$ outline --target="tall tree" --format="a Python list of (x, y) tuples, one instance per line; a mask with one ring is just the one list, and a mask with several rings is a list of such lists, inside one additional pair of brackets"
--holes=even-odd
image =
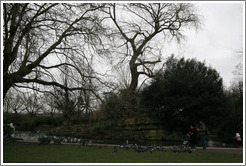
[(142, 103), (154, 114), (165, 119), (171, 119), (175, 117), (179, 117), (184, 118), (191, 121), (197, 120), (201, 118), (207, 118), (210, 124), (216, 122), (215, 119), (222, 118), (223, 112), (223, 104), (225, 100), (225, 97), (223, 88), (222, 79), (219, 74), (215, 69), (206, 66), (205, 63), (200, 62), (194, 59), (190, 59), (186, 60), (183, 58), (177, 59), (172, 56), (167, 61), (165, 64), (165, 69), (157, 75), (150, 85), (145, 88), (142, 93)]
[[(162, 45), (160, 40), (165, 40), (173, 38), (177, 39), (178, 42), (184, 37), (182, 33), (184, 28), (191, 27), (199, 28), (201, 19), (197, 12), (195, 7), (193, 4), (185, 3), (132, 3), (128, 4), (110, 4), (105, 12), (113, 23), (115, 28), (112, 33), (112, 37), (116, 46), (117, 46), (116, 51), (117, 55), (115, 56), (123, 55), (123, 59), (119, 61), (129, 60), (129, 65), (131, 76), (130, 89), (134, 91), (137, 88), (140, 75), (145, 75), (149, 77), (153, 77), (153, 72), (155, 65), (161, 61), (161, 55), (159, 49)], [(106, 24), (109, 24), (108, 20)]]
[(73, 58), (78, 57), (80, 62), (86, 62), (88, 57), (92, 55), (87, 50), (93, 45), (100, 44), (99, 34), (103, 32), (98, 15), (97, 10), (103, 6), (102, 4), (90, 4), (82, 3), (78, 4), (54, 3), (3, 3), (3, 81), (3, 96), (5, 97), (6, 94), (11, 87), (23, 87), (32, 88), (29, 83), (34, 83), (42, 85), (57, 86), (61, 88), (70, 90), (79, 89), (87, 89), (83, 87), (66, 87), (63, 85), (55, 78), (54, 71), (60, 69), (60, 67), (66, 65), (75, 71), (80, 72), (77, 68), (76, 63), (67, 64), (59, 60), (65, 57)]

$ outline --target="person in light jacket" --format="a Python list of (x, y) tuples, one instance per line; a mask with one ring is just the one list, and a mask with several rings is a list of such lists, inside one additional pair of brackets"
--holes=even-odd
[(201, 136), (202, 143), (203, 147), (203, 150), (206, 150), (206, 135), (205, 130), (206, 132), (206, 126), (203, 121), (200, 120), (200, 122), (199, 120), (200, 126), (198, 130)]
[(242, 140), (239, 133), (236, 133), (235, 137), (234, 138), (237, 142), (237, 146), (240, 147), (242, 146)]

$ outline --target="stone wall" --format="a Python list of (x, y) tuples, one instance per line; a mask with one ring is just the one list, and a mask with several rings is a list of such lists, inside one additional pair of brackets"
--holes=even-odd
[[(182, 141), (184, 137), (182, 133), (179, 131), (168, 132), (165, 128), (164, 124), (163, 122), (149, 119), (140, 119), (132, 118), (126, 120), (122, 123), (118, 125), (118, 132), (125, 133), (132, 133), (133, 136), (130, 138), (134, 138), (139, 139), (143, 141), (147, 141), (166, 142), (173, 142), (173, 143)], [(125, 137), (130, 136), (126, 134)]]

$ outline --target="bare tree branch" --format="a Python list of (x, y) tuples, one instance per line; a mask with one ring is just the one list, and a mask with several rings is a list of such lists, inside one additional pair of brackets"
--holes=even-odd
[[(14, 3), (16, 4), (5, 3), (4, 5), (4, 64), (3, 76), (4, 78), (4, 97), (10, 88), (18, 84), (34, 81), (36, 83), (47, 85), (56, 85), (63, 88), (60, 83), (56, 82), (51, 71), (64, 65), (62, 61), (63, 57), (70, 56), (73, 60), (77, 55), (77, 57), (81, 56), (80, 61), (87, 61), (88, 56), (82, 56), (86, 50), (82, 47), (93, 47), (94, 44), (101, 44), (100, 37), (103, 31), (100, 20), (98, 16), (98, 10), (104, 6), (104, 4), (79, 4), (75, 5), (71, 4), (45, 3), (24, 4)], [(61, 64), (50, 65), (49, 67), (45, 64), (45, 60), (50, 57), (59, 54), (63, 56), (57, 56), (57, 59), (60, 59)], [(91, 77), (84, 74), (74, 61), (73, 63), (65, 65), (70, 67), (84, 77)], [(45, 75), (50, 76), (53, 81), (46, 80)], [(34, 78), (38, 74), (43, 79)], [(73, 20), (71, 16), (77, 16)], [(61, 54), (57, 51), (64, 52)]]
[[(155, 65), (160, 62), (160, 59), (152, 61), (148, 52), (152, 52), (153, 57), (158, 55), (154, 55), (153, 51), (158, 51), (153, 49), (154, 45), (150, 42), (157, 36), (161, 36), (159, 34), (165, 35), (164, 39), (172, 38), (176, 38), (178, 42), (183, 38), (183, 34), (181, 32), (182, 28), (188, 27), (192, 27), (199, 28), (200, 22), (200, 18), (198, 14), (195, 10), (195, 8), (192, 4), (178, 3), (132, 3), (128, 4), (113, 4), (109, 5), (107, 11), (105, 11), (109, 16), (114, 24), (119, 34), (118, 40), (123, 40), (122, 44), (126, 46), (121, 50), (122, 52), (126, 50), (131, 57), (129, 62), (129, 66), (131, 73), (131, 82), (130, 87), (134, 92), (138, 85), (138, 77), (142, 74), (148, 76), (152, 76), (152, 70)], [(149, 57), (149, 59), (138, 62), (141, 57)], [(124, 11), (127, 15), (127, 17), (123, 17), (119, 11)], [(145, 71), (138, 71), (138, 67), (142, 66)], [(168, 32), (166, 33), (160, 33), (162, 32)], [(154, 65), (151, 68), (150, 65)]]

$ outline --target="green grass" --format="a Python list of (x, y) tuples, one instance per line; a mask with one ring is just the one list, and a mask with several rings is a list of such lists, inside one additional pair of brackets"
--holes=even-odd
[(243, 154), (237, 154), (229, 153), (198, 150), (191, 153), (175, 153), (170, 151), (164, 152), (156, 151), (152, 153), (148, 152), (136, 152), (132, 150), (127, 150), (119, 148), (117, 152), (113, 152), (113, 147), (104, 147), (100, 149), (97, 147), (82, 146), (68, 145), (27, 145), (5, 144), (3, 147), (3, 163), (68, 163), (243, 163)]

